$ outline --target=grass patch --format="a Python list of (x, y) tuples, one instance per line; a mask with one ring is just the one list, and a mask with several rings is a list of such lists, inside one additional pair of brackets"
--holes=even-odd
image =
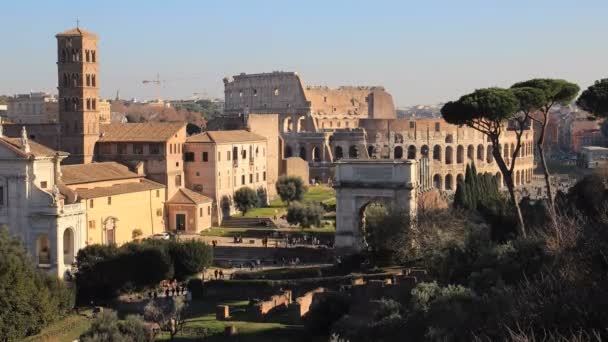
[(26, 342), (30, 342), (73, 341), (78, 339), (80, 335), (86, 331), (89, 328), (92, 321), (84, 316), (73, 314), (51, 324), (40, 332), (39, 334), (29, 337), (24, 340)]
[[(303, 197), (303, 202), (321, 202), (335, 205), (335, 190), (326, 186), (319, 185), (317, 186), (310, 186)], [(244, 217), (260, 217), (273, 218), (275, 215), (279, 217), (283, 215), (287, 212), (287, 204), (277, 197), (277, 198), (271, 201), (268, 207), (256, 208), (252, 209), (245, 214)], [(236, 214), (235, 217), (240, 217), (240, 214)]]
[[(245, 300), (235, 300), (229, 301), (215, 300), (211, 297), (204, 300), (192, 302), (189, 307), (189, 315), (192, 318), (187, 319), (184, 327), (184, 331), (177, 335), (174, 341), (198, 341), (200, 337), (189, 335), (190, 328), (205, 328), (209, 335), (204, 341), (224, 341), (228, 338), (224, 335), (224, 328), (232, 325), (236, 326), (238, 334), (238, 341), (247, 341), (252, 342), (272, 340), (274, 342), (293, 341), (295, 336), (304, 328), (300, 325), (291, 323), (285, 315), (270, 315), (267, 320), (273, 321), (257, 322), (253, 316), (248, 310), (249, 302)], [(217, 305), (230, 305), (231, 319), (228, 321), (217, 321), (215, 318), (215, 310)], [(164, 333), (156, 339), (160, 341), (166, 341), (171, 339), (168, 334)]]

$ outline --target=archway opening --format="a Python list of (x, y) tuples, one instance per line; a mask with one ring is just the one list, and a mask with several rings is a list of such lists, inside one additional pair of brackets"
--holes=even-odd
[(304, 132), (306, 131), (305, 126), (305, 117), (302, 116), (297, 119), (297, 132)]
[(445, 178), (445, 190), (449, 190), (450, 191), (454, 189), (453, 182), (453, 177), (451, 174), (447, 174)]
[(480, 144), (477, 149), (477, 159), (480, 161), (484, 161), (485, 157), (484, 146)]
[(396, 146), (394, 149), (394, 159), (402, 159), (403, 157), (403, 148), (400, 146)]
[(349, 158), (355, 159), (359, 157), (359, 154), (357, 146), (353, 145), (352, 144), (349, 148)]
[(291, 146), (287, 145), (285, 146), (285, 150), (284, 154), (285, 158), (288, 158), (293, 156), (293, 152)]
[(335, 160), (339, 160), (343, 158), (343, 150), (341, 146), (336, 146), (334, 150), (334, 158)]
[(473, 145), (468, 145), (467, 150), (467, 158), (470, 160), (474, 160), (475, 156), (475, 150)]
[(303, 160), (307, 160), (306, 152), (306, 148), (302, 146), (301, 145), (299, 153), (299, 157), (303, 159)]
[(374, 200), (362, 206), (359, 210), (358, 216), (360, 232), (363, 239), (363, 245), (367, 248), (373, 246), (377, 247), (379, 238), (379, 234), (381, 234), (382, 228), (390, 211), (388, 205), (382, 201)]
[(36, 244), (37, 256), (38, 266), (51, 266), (51, 256), (50, 245), (48, 237), (46, 234), (42, 234), (37, 237)]
[(445, 163), (448, 164), (452, 164), (453, 162), (453, 149), (451, 146), (447, 146), (445, 152)]
[(375, 147), (373, 145), (369, 145), (367, 149), (369, 158), (376, 158), (375, 151)]
[(493, 147), (491, 145), (487, 147), (486, 155), (487, 154), (486, 158), (486, 162), (488, 163), (492, 163), (493, 161)]
[[(416, 159), (416, 146), (412, 145), (411, 144), (408, 148), (408, 152), (407, 159)], [(427, 155), (428, 153), (428, 147), (427, 149)]]
[(464, 147), (461, 145), (460, 144), (457, 148), (457, 154), (456, 159), (457, 157), (457, 163), (460, 164), (464, 162)]
[(318, 162), (322, 161), (321, 150), (321, 148), (317, 146), (313, 147), (313, 161)]
[(63, 234), (63, 259), (65, 265), (71, 265), (75, 263), (74, 244), (74, 233), (71, 228), (67, 228)]
[(439, 145), (435, 145), (433, 149), (433, 158), (434, 160), (441, 161), (441, 146)]
[(433, 184), (435, 188), (441, 190), (442, 188), (442, 179), (441, 175), (437, 174), (436, 173), (433, 177)]
[(286, 117), (283, 122), (283, 131), (286, 132), (293, 132), (293, 121), (291, 117)]
[(422, 157), (427, 158), (429, 157), (429, 147), (427, 145), (423, 145), (421, 148), (421, 153)]

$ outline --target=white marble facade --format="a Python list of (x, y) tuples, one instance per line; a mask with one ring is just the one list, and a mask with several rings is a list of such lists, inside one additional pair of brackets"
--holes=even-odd
[(85, 246), (86, 237), (85, 212), (81, 203), (70, 203), (70, 198), (61, 194), (61, 180), (60, 161), (67, 157), (66, 153), (54, 151), (36, 143), (28, 140), (27, 132), (23, 129), (21, 138), (7, 138), (1, 135), (0, 125), (0, 226), (7, 228), (11, 234), (19, 237), (32, 257), (33, 261), (38, 267), (63, 278), (74, 262), (77, 251)]

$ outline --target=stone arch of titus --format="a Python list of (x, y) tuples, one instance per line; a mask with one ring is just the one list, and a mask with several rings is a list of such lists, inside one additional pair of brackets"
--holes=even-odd
[(416, 215), (416, 209), (418, 185), (418, 168), (415, 160), (376, 160), (344, 159), (336, 162), (334, 187), (336, 191), (336, 228), (335, 247), (346, 253), (361, 251), (364, 247), (364, 239), (362, 227), (363, 212), (366, 206), (373, 202), (387, 203), (397, 210), (406, 212), (411, 216)]

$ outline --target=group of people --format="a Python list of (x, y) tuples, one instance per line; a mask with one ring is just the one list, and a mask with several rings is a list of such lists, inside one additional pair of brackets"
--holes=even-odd
[(238, 243), (243, 243), (243, 240), (241, 235), (237, 235), (233, 236), (233, 241), (235, 244)]
[(214, 271), (214, 275), (216, 280), (219, 279), (224, 279), (224, 275), (223, 270), (219, 269), (220, 270), (216, 269)]
[(178, 284), (176, 279), (171, 280), (163, 280), (160, 285), (161, 289), (160, 290), (160, 295), (158, 290), (156, 289), (148, 292), (148, 296), (151, 300), (153, 298), (155, 299), (164, 293), (166, 297), (173, 297), (182, 295), (185, 296), (187, 292), (186, 286)]

